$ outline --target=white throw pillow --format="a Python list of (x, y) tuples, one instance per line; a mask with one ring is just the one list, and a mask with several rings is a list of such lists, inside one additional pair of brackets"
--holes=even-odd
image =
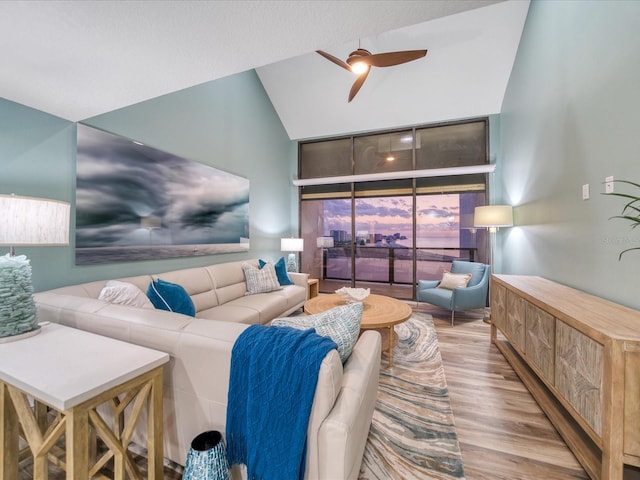
[(287, 317), (274, 319), (271, 324), (273, 326), (287, 326), (302, 330), (314, 328), (317, 334), (331, 338), (337, 345), (337, 349), (343, 364), (344, 364), (351, 354), (359, 336), (363, 307), (363, 303), (353, 303), (346, 305), (335, 307), (324, 312), (312, 315), (305, 315), (293, 317)]
[(101, 300), (116, 304), (126, 305), (144, 308), (149, 308), (154, 309), (153, 305), (144, 292), (134, 285), (130, 283), (114, 280), (110, 280), (101, 291), (98, 298)]
[(452, 290), (456, 288), (462, 288), (466, 287), (468, 283), (472, 276), (472, 274), (454, 274), (446, 271), (443, 273), (443, 277), (437, 288), (441, 288), (445, 289)]
[(270, 263), (265, 264), (261, 269), (247, 263), (243, 263), (242, 266), (245, 276), (246, 286), (247, 290), (246, 295), (261, 293), (267, 293), (276, 290), (282, 289), (278, 280), (274, 265)]

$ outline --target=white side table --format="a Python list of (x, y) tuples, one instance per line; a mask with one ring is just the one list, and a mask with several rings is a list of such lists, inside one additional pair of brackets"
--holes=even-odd
[[(85, 480), (98, 471), (112, 455), (114, 459), (115, 478), (125, 478), (125, 471), (137, 470), (127, 450), (134, 428), (146, 404), (148, 426), (148, 479), (163, 479), (162, 416), (162, 367), (170, 359), (168, 354), (114, 339), (56, 324), (43, 324), (41, 333), (32, 337), (0, 345), (0, 479), (8, 480), (18, 478), (18, 445), (19, 421), (34, 458), (34, 479), (47, 480), (48, 455), (61, 436), (65, 433), (66, 449), (66, 479)], [(90, 466), (90, 427), (110, 450)], [(114, 429), (110, 428), (97, 411), (97, 407), (106, 403), (112, 410)], [(46, 410), (43, 405), (49, 406), (60, 413), (50, 426), (46, 424)], [(130, 406), (125, 419), (124, 409)], [(34, 406), (29, 405), (32, 398)]]

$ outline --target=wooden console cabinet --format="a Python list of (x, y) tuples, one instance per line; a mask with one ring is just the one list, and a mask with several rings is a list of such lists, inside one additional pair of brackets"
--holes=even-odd
[(539, 277), (507, 275), (493, 275), (491, 281), (491, 339), (512, 366), (592, 479), (622, 480), (625, 467), (637, 473), (640, 469), (640, 312)]

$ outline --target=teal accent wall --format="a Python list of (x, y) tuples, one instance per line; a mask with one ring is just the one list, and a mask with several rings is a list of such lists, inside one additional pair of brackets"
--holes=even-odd
[[(0, 193), (49, 198), (69, 202), (73, 202), (75, 179), (75, 124), (62, 119), (0, 98)], [(16, 255), (27, 255), (32, 265), (34, 286), (56, 286), (71, 278), (71, 263), (73, 259), (70, 247), (16, 247)], [(8, 247), (0, 247), (0, 256), (8, 253)]]
[[(249, 71), (160, 97), (86, 120), (86, 124), (145, 143), (156, 148), (250, 179), (250, 252), (152, 261), (144, 261), (91, 266), (76, 266), (74, 258), (74, 232), (75, 218), (72, 211), (71, 245), (67, 247), (18, 248), (16, 254), (26, 254), (31, 260), (35, 291), (94, 280), (160, 272), (256, 257), (271, 259), (280, 256), (280, 237), (297, 233), (297, 216), (292, 213), (292, 203), (296, 190), (292, 183), (292, 166), (297, 154), (294, 142), (290, 141), (255, 72)], [(0, 98), (0, 160), (3, 172), (0, 176), (0, 192), (54, 198), (75, 203), (75, 180), (76, 124)]]
[[(495, 201), (516, 205), (514, 212), (516, 227), (499, 231), (498, 244), (502, 273), (539, 275), (634, 308), (640, 308), (640, 251), (627, 253), (619, 262), (619, 251), (632, 246), (640, 246), (640, 230), (633, 231), (625, 221), (608, 219), (619, 213), (624, 203), (621, 199), (602, 195), (606, 176), (640, 182), (640, 136), (638, 132), (638, 117), (640, 110), (640, 34), (640, 2), (606, 1), (535, 1), (531, 4), (500, 116), (500, 151), (495, 192), (501, 194)], [(582, 200), (582, 184), (590, 184), (590, 200)]]

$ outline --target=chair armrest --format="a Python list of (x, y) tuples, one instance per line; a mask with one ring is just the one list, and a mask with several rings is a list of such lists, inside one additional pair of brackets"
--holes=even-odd
[(452, 293), (452, 304), (456, 309), (475, 308), (480, 308), (486, 306), (487, 298), (487, 284), (479, 284), (474, 286), (454, 289)]
[(440, 281), (441, 280), (419, 280), (418, 283), (418, 290), (421, 290), (435, 288), (439, 285)]

